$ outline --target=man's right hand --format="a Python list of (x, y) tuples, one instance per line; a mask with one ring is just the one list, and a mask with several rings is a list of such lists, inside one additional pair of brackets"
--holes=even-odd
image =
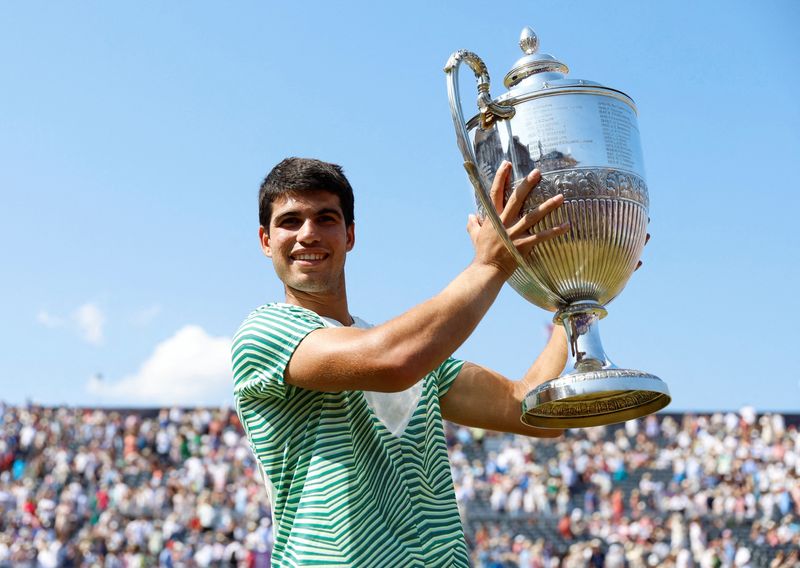
[[(518, 186), (511, 195), (508, 202), (504, 204), (504, 189), (508, 183), (512, 168), (511, 163), (506, 161), (500, 167), (493, 181), (490, 197), (511, 241), (522, 256), (526, 257), (537, 244), (566, 233), (569, 227), (568, 222), (532, 235), (530, 229), (548, 214), (562, 205), (564, 196), (560, 194), (539, 205), (536, 209), (521, 217), (520, 212), (529, 193), (541, 181), (541, 175), (538, 169), (534, 169)], [(467, 226), (476, 253), (473, 263), (495, 267), (508, 279), (517, 267), (516, 261), (491, 223), (485, 219), (482, 223), (475, 215), (470, 215)]]

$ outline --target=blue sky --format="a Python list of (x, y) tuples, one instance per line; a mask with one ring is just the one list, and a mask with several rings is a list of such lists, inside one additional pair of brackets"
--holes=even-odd
[[(799, 206), (800, 118), (798, 67), (800, 8), (796, 2), (505, 2), (502, 9), (475, 2), (452, 4), (411, 1), (400, 3), (169, 3), (15, 3), (0, 7), (0, 242), (2, 317), (0, 328), (0, 401), (80, 405), (223, 404), (231, 402), (227, 342), (245, 315), (258, 304), (282, 299), (282, 289), (258, 247), (256, 193), (262, 176), (285, 155), (311, 156), (343, 164), (356, 191), (356, 246), (347, 261), (351, 311), (377, 324), (434, 295), (470, 261), (472, 253), (464, 225), (474, 203), (455, 142), (442, 67), (452, 51), (466, 47), (485, 59), (493, 79), (493, 97), (503, 93), (502, 78), (519, 56), (516, 38), (525, 24), (537, 30), (543, 50), (570, 65), (571, 77), (597, 81), (628, 93), (636, 100), (651, 202), (651, 240), (640, 269), (601, 324), (604, 345), (615, 363), (659, 374), (673, 391), (673, 410), (737, 409), (748, 403), (763, 411), (800, 409), (800, 376), (791, 351), (800, 341), (793, 304), (800, 270)], [(523, 372), (544, 344), (549, 315), (506, 288), (482, 324), (457, 355), (517, 377)], [(472, 80), (464, 79), (465, 105), (474, 101)]]

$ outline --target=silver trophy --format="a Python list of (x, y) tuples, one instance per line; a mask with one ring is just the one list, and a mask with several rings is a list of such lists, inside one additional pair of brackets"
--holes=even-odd
[[(522, 406), (522, 421), (529, 425), (548, 428), (569, 428), (611, 424), (644, 416), (664, 408), (671, 400), (666, 383), (650, 373), (617, 367), (608, 359), (599, 337), (598, 323), (607, 313), (605, 306), (621, 292), (637, 265), (645, 244), (648, 219), (648, 198), (634, 101), (625, 94), (594, 82), (567, 78), (568, 67), (550, 55), (538, 53), (538, 39), (532, 28), (523, 29), (519, 43), (524, 54), (503, 79), (508, 91), (494, 100), (490, 94), (490, 80), (486, 66), (476, 54), (463, 50), (453, 53), (445, 67), (450, 105), (458, 143), (477, 199), (479, 215), (489, 220), (505, 241), (518, 266), (509, 282), (514, 289), (533, 304), (555, 313), (554, 322), (565, 327), (570, 347), (570, 362), (562, 375), (538, 386), (526, 396)], [(512, 245), (488, 194), (493, 178), (503, 161), (512, 162), (512, 184), (506, 188), (506, 198), (534, 167), (542, 172), (542, 180), (525, 201), (522, 215), (559, 193), (564, 194), (563, 206), (532, 228), (535, 233), (570, 221), (569, 233), (536, 246), (526, 259)], [(465, 121), (461, 106), (458, 73), (461, 63), (466, 63), (477, 77), (478, 113)]]

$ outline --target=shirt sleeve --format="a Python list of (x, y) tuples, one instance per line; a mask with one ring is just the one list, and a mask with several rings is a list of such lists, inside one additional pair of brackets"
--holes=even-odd
[(450, 357), (436, 370), (437, 376), (439, 398), (443, 397), (448, 392), (458, 375), (465, 362), (461, 360)]
[(312, 331), (324, 327), (323, 321), (314, 313), (299, 307), (278, 305), (267, 305), (256, 310), (247, 317), (235, 335), (232, 344), (232, 363), (234, 382), (234, 399), (275, 397), (283, 400), (287, 397), (290, 385), (284, 383), (284, 371), (299, 343)]

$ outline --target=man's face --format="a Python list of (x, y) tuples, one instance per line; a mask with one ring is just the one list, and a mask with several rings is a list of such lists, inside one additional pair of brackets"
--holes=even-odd
[(285, 285), (295, 290), (310, 293), (333, 293), (343, 287), (345, 256), (354, 246), (354, 226), (346, 227), (339, 197), (327, 191), (321, 190), (281, 197), (272, 203), (272, 213), (268, 232), (262, 227), (259, 232), (262, 248), (266, 256), (271, 258), (277, 275)]

